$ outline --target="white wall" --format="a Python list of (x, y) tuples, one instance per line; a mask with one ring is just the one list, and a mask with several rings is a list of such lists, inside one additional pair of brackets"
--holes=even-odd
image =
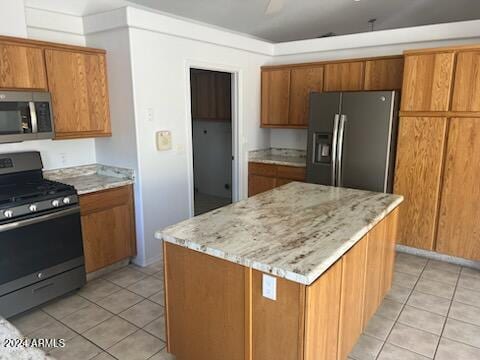
[[(231, 122), (223, 121), (216, 121), (194, 120), (192, 123), (192, 127), (194, 154), (194, 186), (200, 193), (227, 198), (231, 198), (232, 194), (232, 135)], [(225, 184), (229, 184), (229, 189), (225, 189)]]
[(0, 34), (3, 35), (21, 37), (27, 37), (26, 22), (25, 17), (24, 0), (0, 0)]

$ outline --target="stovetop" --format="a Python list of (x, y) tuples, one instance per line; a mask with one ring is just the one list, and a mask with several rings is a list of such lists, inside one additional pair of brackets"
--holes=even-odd
[(25, 202), (40, 201), (56, 197), (60, 195), (70, 195), (75, 194), (75, 189), (69, 185), (44, 179), (39, 180), (22, 182), (17, 183), (3, 184), (0, 185), (0, 208), (8, 206), (21, 204)]

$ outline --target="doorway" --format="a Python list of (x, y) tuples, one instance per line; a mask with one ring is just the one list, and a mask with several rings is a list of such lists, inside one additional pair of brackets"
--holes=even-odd
[(196, 216), (232, 203), (232, 162), (233, 158), (232, 135), (232, 73), (190, 68), (192, 140), (194, 200), (194, 216)]

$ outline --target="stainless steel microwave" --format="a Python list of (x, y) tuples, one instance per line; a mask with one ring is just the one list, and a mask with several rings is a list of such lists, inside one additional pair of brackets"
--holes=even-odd
[(51, 95), (47, 92), (34, 92), (0, 91), (0, 143), (20, 142), (26, 140), (49, 139), (53, 138), (54, 134), (54, 128), (51, 101)]

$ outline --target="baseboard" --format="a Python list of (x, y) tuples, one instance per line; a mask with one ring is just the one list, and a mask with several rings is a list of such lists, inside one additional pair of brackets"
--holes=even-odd
[(403, 245), (396, 245), (396, 249), (398, 252), (425, 257), (426, 258), (434, 260), (442, 261), (462, 266), (476, 269), (480, 270), (480, 261), (475, 261), (443, 254), (431, 251), (410, 247)]

